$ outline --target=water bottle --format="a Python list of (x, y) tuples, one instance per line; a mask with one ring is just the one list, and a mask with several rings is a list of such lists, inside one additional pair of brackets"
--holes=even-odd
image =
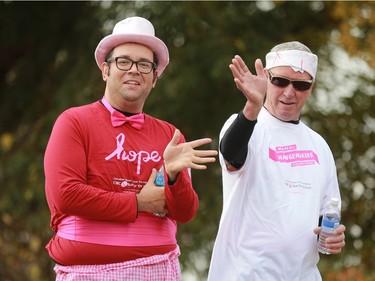
[(329, 209), (327, 211), (323, 216), (321, 227), (321, 232), (319, 236), (318, 247), (318, 251), (321, 253), (326, 254), (330, 254), (327, 250), (325, 246), (325, 239), (333, 235), (332, 234), (333, 230), (337, 228), (340, 224), (341, 215), (340, 214), (340, 210), (338, 206), (339, 204), (339, 199), (335, 198), (331, 198)]
[[(165, 186), (164, 174), (164, 170), (162, 166), (159, 171), (158, 171), (156, 175), (155, 182), (154, 180), (155, 185), (160, 186)], [(156, 216), (163, 217), (167, 214), (164, 212), (157, 212), (153, 214)]]

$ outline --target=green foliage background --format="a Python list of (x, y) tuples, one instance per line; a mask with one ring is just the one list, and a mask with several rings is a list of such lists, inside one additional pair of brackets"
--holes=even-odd
[[(213, 2), (184, 2), (128, 1), (124, 2), (0, 2), (0, 9), (0, 197), (0, 280), (8, 281), (29, 280), (54, 280), (53, 263), (43, 248), (53, 234), (49, 228), (49, 213), (45, 199), (43, 165), (44, 150), (55, 119), (66, 108), (92, 102), (103, 97), (104, 84), (92, 54), (103, 36), (111, 33), (114, 23), (128, 16), (137, 15), (150, 19), (154, 24), (157, 36), (164, 40), (170, 51), (171, 62), (150, 96), (145, 108), (146, 112), (168, 121), (180, 128), (188, 140), (204, 137), (213, 137), (213, 148), (217, 149), (219, 132), (223, 123), (231, 114), (240, 111), (245, 99), (236, 89), (228, 66), (234, 54), (241, 54), (252, 71), (255, 58), (263, 58), (272, 46), (283, 41), (298, 40), (306, 44), (320, 56), (321, 67), (333, 67), (332, 51), (329, 47), (334, 43), (351, 53), (365, 59), (369, 57), (369, 49), (360, 49), (372, 40), (374, 4), (365, 2), (344, 3), (338, 2)], [(374, 198), (375, 149), (374, 76), (364, 74), (350, 75), (344, 72), (343, 79), (335, 82), (339, 84), (351, 79), (356, 83), (351, 95), (332, 101), (340, 103), (342, 110), (317, 110), (321, 105), (318, 96), (312, 96), (304, 113), (304, 121), (324, 136), (331, 147), (336, 159), (343, 200), (343, 221), (347, 228), (346, 239), (347, 245), (342, 254), (335, 256), (323, 257), (319, 265), (325, 280), (375, 280), (373, 255), (375, 255)], [(178, 240), (182, 251), (181, 261), (184, 273), (193, 272), (199, 280), (205, 280), (222, 207), (220, 166), (216, 162), (206, 171), (193, 171), (193, 180), (200, 199), (199, 213), (193, 222), (179, 226)], [(343, 71), (344, 65), (339, 63), (331, 72), (325, 71), (315, 91), (317, 92), (330, 87), (323, 81), (328, 81), (333, 72)], [(348, 38), (345, 32), (348, 22), (360, 35)], [(333, 98), (339, 94), (333, 87), (329, 93)]]

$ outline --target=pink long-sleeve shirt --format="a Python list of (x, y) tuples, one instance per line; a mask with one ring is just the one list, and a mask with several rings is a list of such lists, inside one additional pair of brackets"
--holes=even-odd
[[(185, 223), (193, 219), (198, 209), (198, 198), (193, 188), (188, 170), (182, 171), (173, 185), (165, 187), (168, 215), (160, 218), (148, 213), (137, 213), (136, 193), (140, 191), (149, 178), (153, 168), (159, 169), (163, 163), (163, 152), (173, 135), (175, 127), (164, 121), (145, 115), (145, 123), (140, 131), (126, 123), (119, 127), (113, 127), (110, 120), (110, 113), (99, 101), (88, 105), (69, 109), (59, 116), (55, 124), (46, 150), (44, 163), (46, 182), (45, 186), (47, 200), (51, 213), (51, 227), (57, 234), (50, 242), (47, 247), (51, 257), (62, 264), (89, 264), (91, 260), (95, 263), (103, 263), (118, 262), (121, 257), (133, 257), (135, 253), (143, 252), (141, 256), (161, 253), (172, 246), (176, 246), (177, 222)], [(101, 259), (101, 254), (97, 249), (118, 253), (118, 257)], [(72, 261), (72, 249), (86, 252), (81, 261), (76, 258)], [(71, 247), (66, 247), (67, 240)], [(185, 141), (182, 136), (181, 142)]]

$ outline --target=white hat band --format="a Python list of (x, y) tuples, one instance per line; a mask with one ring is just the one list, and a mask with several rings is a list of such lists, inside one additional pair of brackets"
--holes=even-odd
[(275, 67), (282, 66), (287, 66), (291, 67), (295, 72), (299, 71), (303, 73), (305, 71), (311, 75), (313, 79), (315, 79), (318, 63), (318, 57), (314, 54), (308, 52), (297, 50), (285, 50), (283, 51), (271, 52), (266, 55), (266, 69), (271, 69)]

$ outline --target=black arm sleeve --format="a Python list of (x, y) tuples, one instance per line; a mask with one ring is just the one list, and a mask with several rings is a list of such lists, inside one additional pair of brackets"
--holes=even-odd
[(247, 153), (248, 149), (248, 143), (253, 132), (257, 120), (251, 121), (247, 119), (241, 110), (237, 117), (225, 133), (220, 143), (219, 148), (224, 158), (227, 162), (233, 166), (238, 169), (242, 167), (246, 160)]

